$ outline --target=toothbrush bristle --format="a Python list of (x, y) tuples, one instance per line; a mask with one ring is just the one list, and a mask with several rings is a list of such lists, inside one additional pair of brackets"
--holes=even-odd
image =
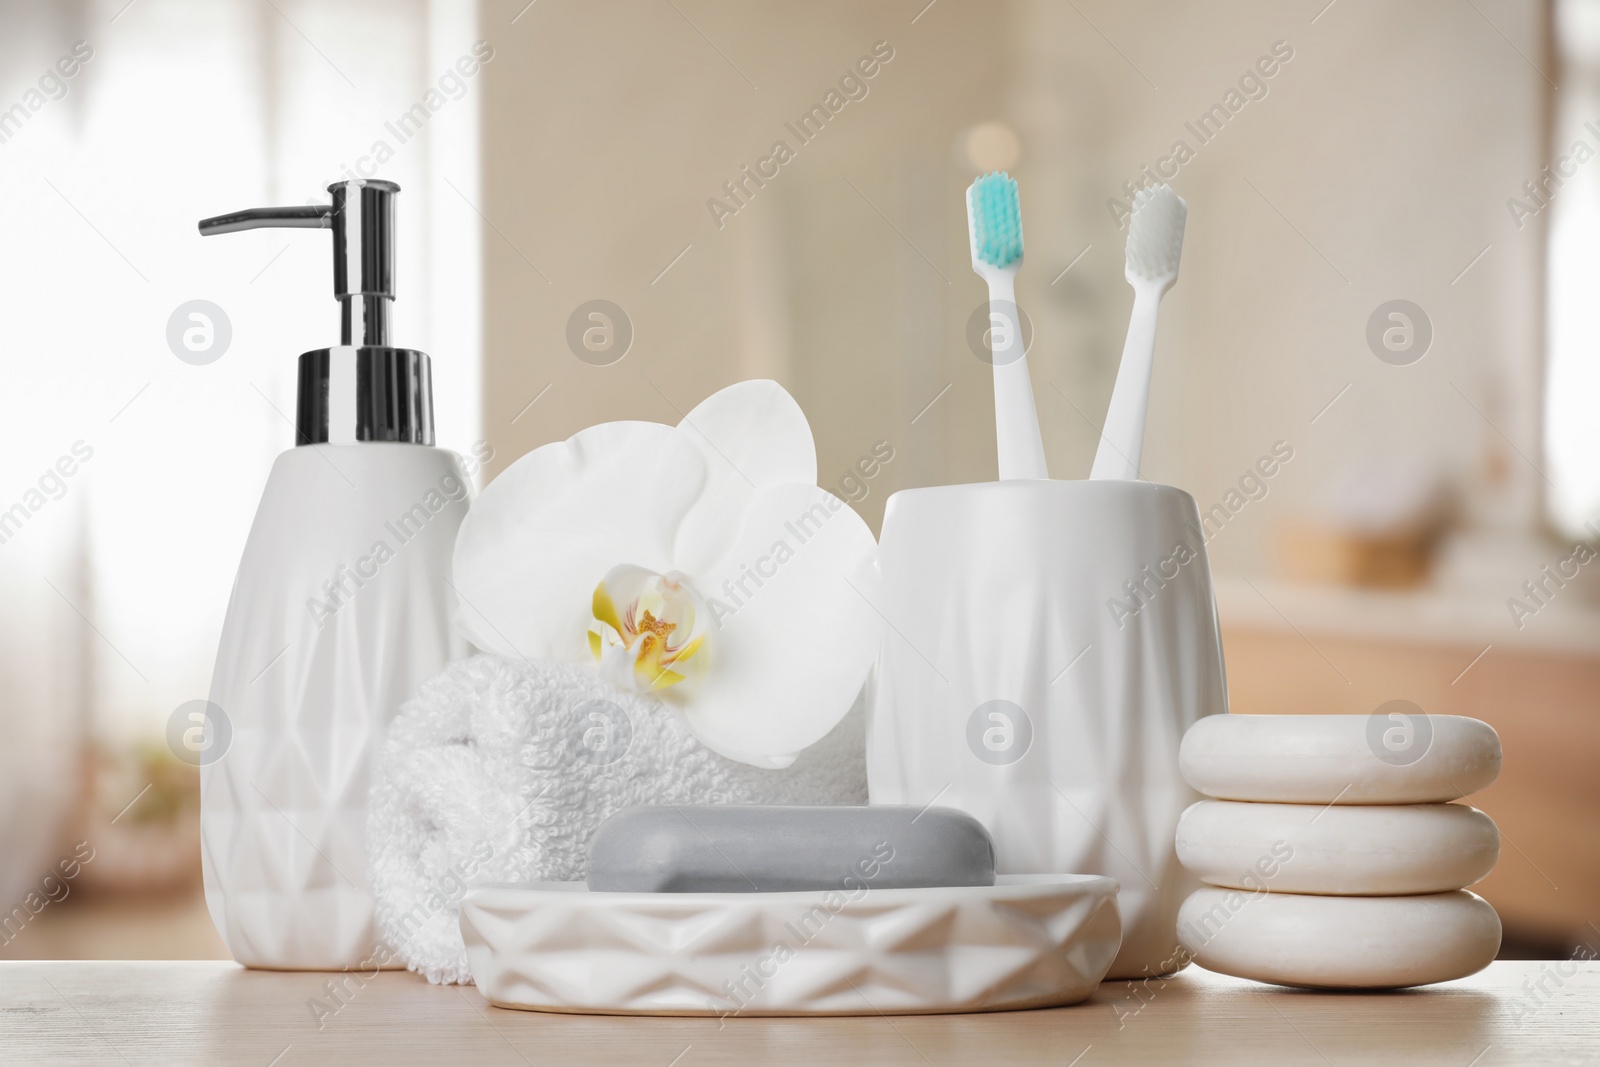
[(1147, 279), (1157, 279), (1176, 275), (1180, 259), (1187, 212), (1186, 203), (1167, 185), (1159, 183), (1139, 191), (1134, 198), (1126, 251), (1127, 268), (1132, 272)]
[(1022, 259), (1023, 248), (1017, 183), (1004, 172), (992, 172), (976, 180), (968, 189), (969, 229), (973, 258), (995, 268), (1005, 268)]

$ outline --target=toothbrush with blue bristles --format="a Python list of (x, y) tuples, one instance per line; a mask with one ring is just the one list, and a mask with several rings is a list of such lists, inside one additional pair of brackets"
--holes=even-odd
[(989, 289), (991, 357), (993, 363), (999, 479), (1004, 480), (1049, 478), (1030, 377), (1027, 367), (1019, 313), (1015, 299), (1014, 279), (1024, 257), (1017, 183), (1002, 171), (981, 176), (966, 191), (973, 270), (986, 281)]

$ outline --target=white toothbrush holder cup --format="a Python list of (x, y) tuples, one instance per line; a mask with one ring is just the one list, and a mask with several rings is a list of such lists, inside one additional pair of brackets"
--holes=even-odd
[(1137, 978), (1181, 967), (1175, 914), (1194, 883), (1175, 858), (1174, 837), (1179, 815), (1197, 796), (1179, 775), (1178, 752), (1183, 733), (1201, 716), (1227, 712), (1225, 673), (1205, 544), (1195, 500), (1177, 488), (1137, 481), (1045, 481), (1039, 479), (903, 490), (888, 500), (881, 536), (882, 610), (888, 621), (870, 707), (867, 758), (872, 803), (953, 806), (976, 816), (993, 835), (1000, 873), (1093, 873), (1118, 878), (1124, 942), (1108, 978)]

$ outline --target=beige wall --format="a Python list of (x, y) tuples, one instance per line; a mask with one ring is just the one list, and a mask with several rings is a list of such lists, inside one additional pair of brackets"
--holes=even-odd
[[(498, 50), (484, 92), (484, 212), (495, 226), (486, 243), (487, 430), (503, 462), (597, 420), (673, 419), (712, 390), (745, 376), (773, 374), (793, 391), (813, 421), (824, 482), (882, 437), (898, 454), (860, 510), (876, 525), (886, 491), (909, 485), (993, 477), (993, 424), (987, 369), (968, 350), (962, 329), (984, 294), (968, 263), (962, 190), (973, 174), (957, 148), (964, 129), (997, 118), (1019, 130), (1027, 254), (1019, 298), (1039, 326), (1031, 361), (1052, 470), (1059, 478), (1085, 475), (1111, 387), (1132, 294), (1122, 279), (1122, 237), (1104, 204), (1124, 179), (1165, 153), (1185, 128), (1281, 39), (1295, 55), (1173, 181), (1192, 207), (1181, 280), (1165, 304), (1144, 472), (1214, 502), (1278, 439), (1293, 444), (1297, 457), (1211, 547), (1219, 568), (1256, 572), (1272, 524), (1311, 505), (1347, 464), (1404, 460), (1458, 481), (1479, 519), (1531, 527), (1540, 477), (1506, 444), (1537, 460), (1538, 228), (1514, 229), (1504, 205), (1541, 159), (1543, 7), (1534, 3), (1340, 0), (1311, 23), (1321, 5), (941, 0), (912, 23), (922, 4), (543, 3), (485, 3), (482, 30)], [(829, 127), (719, 231), (704, 202), (775, 139), (878, 39), (891, 42), (896, 55)], [(594, 296), (621, 304), (638, 330), (631, 354), (606, 369), (580, 364), (563, 342), (567, 315)], [(1394, 296), (1420, 303), (1435, 324), (1432, 351), (1410, 368), (1379, 363), (1363, 341), (1368, 314)], [(911, 418), (948, 383), (950, 391), (912, 426)], [(1087, 245), (1090, 252), (1057, 284), (1049, 284)], [(1351, 389), (1312, 426), (1312, 417), (1348, 384)], [(548, 383), (540, 403), (510, 421)]]

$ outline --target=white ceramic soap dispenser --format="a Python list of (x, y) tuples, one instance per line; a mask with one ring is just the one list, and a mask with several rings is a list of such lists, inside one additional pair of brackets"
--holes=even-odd
[(393, 715), (419, 684), (461, 651), (449, 625), (453, 606), (449, 569), (455, 535), (468, 506), (468, 482), (456, 454), (433, 447), (430, 361), (425, 353), (388, 344), (394, 270), (395, 183), (372, 180), (334, 183), (331, 205), (248, 210), (200, 222), (202, 235), (268, 226), (331, 229), (336, 295), (342, 306), (341, 345), (299, 356), (297, 446), (281, 454), (274, 465), (244, 550), (221, 638), (211, 692), (210, 748), (201, 761), (203, 874), (210, 916), (235, 959), (246, 966), (289, 969), (371, 968), (385, 963), (368, 883), (365, 838), (369, 769)]

